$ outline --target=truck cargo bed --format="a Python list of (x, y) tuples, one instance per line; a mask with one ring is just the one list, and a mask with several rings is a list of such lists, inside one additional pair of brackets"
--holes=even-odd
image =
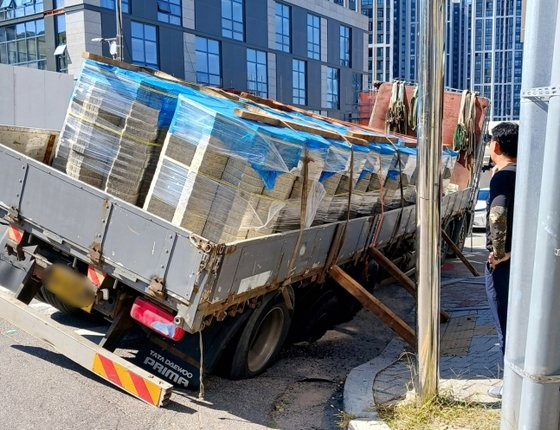
[[(298, 230), (225, 244), (216, 244), (82, 182), (0, 144), (0, 216), (17, 224), (26, 231), (63, 252), (95, 265), (112, 277), (141, 292), (149, 294), (177, 311), (177, 317), (187, 331), (196, 332), (204, 326), (205, 319), (213, 317), (219, 318), (254, 298), (279, 287), (285, 282), (311, 278), (321, 274), (327, 264), (343, 264), (357, 257), (370, 245), (375, 234), (377, 247), (382, 247), (405, 235), (414, 233), (416, 226), (415, 205), (392, 210), (381, 215), (357, 218), (349, 220), (342, 236), (337, 260), (328, 262), (329, 252), (345, 221), (316, 226), (303, 230), (297, 251)], [(444, 196), (442, 203), (442, 219), (464, 212), (472, 200), (472, 188)]]

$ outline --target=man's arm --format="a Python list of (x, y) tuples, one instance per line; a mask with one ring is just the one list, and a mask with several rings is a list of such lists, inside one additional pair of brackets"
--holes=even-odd
[(491, 193), (492, 199), (490, 203), (489, 220), (490, 236), (492, 244), (494, 260), (500, 260), (506, 258), (506, 252), (505, 248), (507, 235), (508, 207), (507, 195), (501, 181), (496, 176), (491, 185)]

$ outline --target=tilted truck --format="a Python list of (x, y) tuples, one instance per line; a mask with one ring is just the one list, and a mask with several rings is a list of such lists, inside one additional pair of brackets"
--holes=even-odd
[[(58, 133), (41, 130), (0, 127), (0, 284), (14, 293), (0, 293), (0, 316), (55, 347), (59, 352), (147, 403), (159, 406), (166, 404), (174, 386), (197, 388), (202, 374), (219, 370), (234, 379), (257, 376), (272, 363), (285, 341), (315, 340), (331, 326), (351, 317), (362, 302), (408, 342), (413, 343), (414, 331), (371, 295), (371, 287), (385, 272), (377, 267), (384, 254), (405, 272), (414, 266), (416, 215), (414, 204), (405, 205), (402, 182), (397, 188), (397, 207), (380, 207), (373, 213), (300, 228), (218, 244), (50, 166), (57, 147)], [(460, 246), (469, 227), (483, 152), (482, 127), (476, 128), (477, 139), (466, 170), (469, 176), (463, 189), (443, 195), (441, 207), (442, 225)], [(27, 306), (34, 297), (46, 301), (66, 313), (87, 312), (99, 314), (112, 323), (99, 345), (91, 342)], [(332, 125), (338, 130), (348, 129), (356, 142), (373, 130), (315, 115), (277, 102), (247, 95), (202, 89), (214, 96), (281, 109), (281, 115), (293, 114)], [(113, 354), (124, 336), (139, 325), (148, 339), (131, 362)], [(194, 86), (155, 72), (94, 57), (98, 63), (190, 88)], [(305, 127), (293, 117), (280, 125), (290, 124), (291, 133), (313, 133), (318, 131), (304, 122)], [(486, 103), (483, 99), (478, 124), (482, 125)], [(359, 196), (349, 193), (348, 203)], [(255, 119), (275, 122), (267, 117)]]

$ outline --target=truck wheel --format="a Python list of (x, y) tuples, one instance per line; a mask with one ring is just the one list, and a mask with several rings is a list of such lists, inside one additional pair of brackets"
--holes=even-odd
[[(289, 330), (293, 312), (287, 308), (283, 296), (277, 292), (266, 296), (260, 306), (256, 308), (242, 330), (237, 341), (237, 345), (233, 349), (231, 365), (229, 375), (231, 379), (251, 378), (263, 372), (276, 358), (283, 344)], [(294, 297), (293, 290), (289, 288), (290, 296)]]
[(67, 314), (74, 315), (80, 313), (81, 309), (74, 307), (63, 302), (55, 295), (49, 291), (43, 286), (41, 286), (38, 293), (36, 298), (56, 308), (62, 312)]

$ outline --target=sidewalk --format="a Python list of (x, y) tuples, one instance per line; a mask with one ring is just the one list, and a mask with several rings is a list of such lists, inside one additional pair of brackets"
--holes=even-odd
[[(440, 377), (439, 392), (463, 400), (492, 403), (498, 401), (486, 394), (489, 388), (499, 382), (501, 375), (501, 354), (492, 317), (487, 303), (484, 280), (484, 262), (487, 254), (477, 239), (477, 247), (470, 252), (470, 238), (465, 247), (465, 254), (482, 276), (474, 277), (466, 269), (459, 260), (448, 260), (442, 268), (441, 305), (450, 315), (450, 321), (440, 324)], [(354, 430), (369, 429), (388, 429), (375, 413), (375, 404), (387, 403), (406, 398), (407, 392), (414, 390), (412, 372), (415, 372), (415, 358), (409, 346), (397, 337), (391, 341), (383, 352), (373, 360), (352, 370), (347, 379), (344, 391), (344, 403), (345, 411), (354, 418), (350, 423), (349, 428)], [(412, 324), (415, 320), (415, 314), (405, 318)]]

